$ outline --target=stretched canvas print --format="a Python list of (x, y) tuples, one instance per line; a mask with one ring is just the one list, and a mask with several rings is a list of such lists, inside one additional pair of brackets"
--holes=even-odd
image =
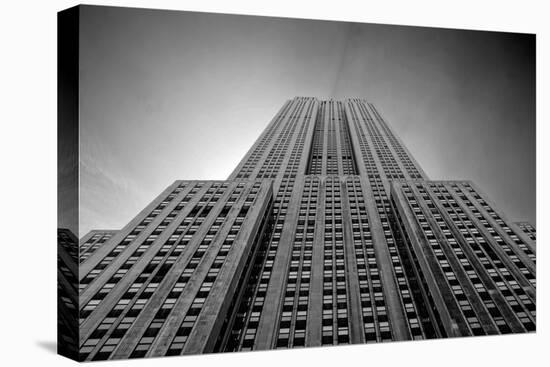
[(58, 13), (58, 354), (80, 361), (90, 361), (327, 346), (535, 332), (536, 326), (535, 139), (535, 35), (147, 9), (79, 6)]

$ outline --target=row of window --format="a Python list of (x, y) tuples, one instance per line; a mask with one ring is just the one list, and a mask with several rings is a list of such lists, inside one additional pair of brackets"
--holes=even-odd
[[(146, 353), (154, 337), (160, 328), (160, 321), (165, 319), (177, 302), (183, 302), (190, 297), (181, 296), (203, 259), (214, 257), (205, 255), (212, 251), (218, 251), (205, 278), (215, 278), (227, 256), (243, 222), (246, 214), (256, 197), (261, 184), (257, 181), (246, 194), (247, 198), (241, 198), (245, 191), (246, 183), (240, 183), (234, 186), (231, 192), (226, 192), (227, 185), (212, 187), (198, 197), (191, 198), (193, 202), (202, 203), (199, 210), (191, 210), (177, 227), (172, 226), (172, 233), (164, 243), (155, 245), (156, 252), (147, 258), (134, 259), (143, 270), (139, 273), (133, 272), (134, 281), (125, 285), (126, 289), (116, 293), (122, 295), (113, 308), (90, 335), (81, 349), (84, 358), (105, 359), (109, 357), (121, 339), (148, 305), (150, 300), (158, 300), (160, 286), (170, 281), (172, 286), (162, 293), (167, 295), (161, 307), (140, 340), (133, 355), (135, 356)], [(230, 211), (238, 201), (243, 201), (243, 210), (237, 216), (232, 226), (228, 227), (224, 224)], [(205, 280), (195, 300), (201, 304), (204, 300), (203, 293), (209, 291), (212, 282)], [(224, 205), (219, 207), (217, 214), (209, 214), (214, 205), (222, 196), (217, 194), (225, 195)], [(203, 225), (208, 225), (208, 230), (200, 240), (194, 235)], [(226, 228), (223, 234), (224, 238), (213, 242), (222, 228)], [(96, 300), (98, 305), (109, 294), (108, 290), (102, 299)], [(191, 243), (195, 243), (192, 247), (188, 247)], [(213, 243), (218, 244), (214, 248)], [(190, 311), (192, 317), (194, 311)]]
[[(521, 274), (525, 275), (528, 271), (512, 250), (513, 243), (505, 243), (486, 219), (457, 184), (450, 184), (453, 194), (445, 185), (431, 183), (426, 185), (418, 184), (409, 186), (405, 185), (403, 191), (418, 223), (422, 229), (431, 248), (455, 296), (464, 316), (475, 336), (486, 333), (507, 333), (512, 331), (514, 321), (504, 317), (500, 309), (504, 307), (510, 307), (526, 330), (530, 331), (534, 330), (535, 304), (523, 288), (529, 286), (528, 279), (522, 280)], [(462, 285), (473, 289), (479, 297), (474, 299), (466, 297)], [(505, 252), (498, 252), (492, 245), (494, 240), (499, 240), (503, 243), (496, 242)], [(493, 323), (480, 323), (479, 318), (491, 319)], [(486, 228), (487, 232), (478, 230), (480, 225)], [(488, 288), (494, 290), (498, 289), (499, 293), (489, 292)], [(509, 267), (517, 266), (519, 270), (513, 270)], [(474, 302), (474, 306), (467, 303), (468, 300)], [(465, 292), (471, 297), (473, 293)], [(452, 222), (452, 228), (447, 224)], [(484, 306), (479, 306), (480, 301)]]

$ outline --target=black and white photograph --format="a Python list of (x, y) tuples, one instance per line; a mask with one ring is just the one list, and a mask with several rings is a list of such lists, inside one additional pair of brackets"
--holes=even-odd
[[(544, 342), (544, 298), (543, 259), (538, 254), (537, 237), (545, 236), (541, 144), (543, 70), (540, 22), (500, 28), (496, 23), (413, 21), (401, 10), (395, 18), (370, 18), (368, 3), (342, 17), (328, 7), (324, 16), (307, 6), (289, 12), (226, 7), (170, 6), (145, 2), (83, 4), (64, 2), (49, 10), (48, 24), (55, 39), (48, 47), (49, 84), (47, 126), (30, 134), (27, 146), (37, 169), (33, 180), (22, 185), (16, 206), (40, 208), (50, 217), (40, 235), (39, 250), (15, 282), (29, 283), (31, 302), (23, 301), (20, 328), (34, 340), (34, 348), (46, 365), (73, 361), (125, 365), (140, 363), (190, 363), (246, 365), (373, 363), (428, 365), (437, 361), (451, 365), (490, 363), (501, 365), (539, 364)], [(28, 241), (32, 227), (28, 209), (17, 232)], [(40, 160), (48, 160), (50, 176), (43, 176)], [(45, 193), (33, 203), (31, 192), (39, 187)], [(36, 140), (48, 145), (43, 158)], [(48, 324), (47, 332), (34, 320), (39, 318)], [(21, 299), (9, 290), (9, 299)]]
[[(78, 122), (74, 142), (65, 130), (58, 133), (70, 144), (78, 144), (78, 216), (73, 215), (75, 202), (68, 202), (67, 224), (59, 224), (60, 252), (76, 264), (59, 264), (64, 269), (77, 268), (69, 294), (77, 295), (74, 304), (60, 302), (60, 311), (77, 309), (75, 327), (61, 325), (58, 345), (63, 354), (81, 361), (155, 357), (536, 332), (535, 125), (535, 35), (143, 9), (81, 6), (59, 13), (60, 27), (71, 21), (78, 23)], [(64, 174), (76, 172), (70, 164)]]

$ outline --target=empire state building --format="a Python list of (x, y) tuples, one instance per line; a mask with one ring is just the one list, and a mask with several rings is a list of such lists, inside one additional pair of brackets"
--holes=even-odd
[(324, 100), (309, 97), (295, 97), (284, 104), (226, 181), (174, 181), (123, 228), (86, 244), (86, 256), (80, 258), (77, 280), (78, 303), (78, 360), (99, 360), (395, 341), (533, 332), (536, 324), (536, 251), (534, 226), (510, 220), (471, 180), (431, 180), (374, 105), (362, 99)]

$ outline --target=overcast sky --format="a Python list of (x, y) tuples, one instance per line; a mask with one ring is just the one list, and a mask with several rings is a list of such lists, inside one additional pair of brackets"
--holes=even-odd
[(535, 38), (531, 35), (375, 25), (352, 23), (87, 6), (82, 8), (80, 42), (80, 180), (80, 237), (93, 228), (120, 229), (175, 179), (225, 179), (286, 100), (298, 95), (325, 98), (360, 97), (373, 102), (399, 135), (431, 179), (471, 179), (513, 220), (535, 221)]

